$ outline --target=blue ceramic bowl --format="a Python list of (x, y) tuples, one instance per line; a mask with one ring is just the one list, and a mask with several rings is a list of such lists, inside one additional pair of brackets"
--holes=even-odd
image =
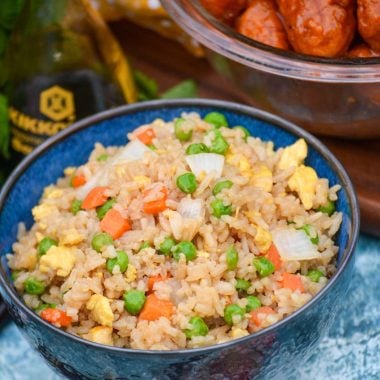
[[(264, 112), (249, 107), (226, 102), (207, 100), (180, 100), (176, 101), (158, 101), (127, 106), (102, 113), (81, 121), (47, 141), (23, 161), (13, 173), (4, 187), (0, 196), (0, 290), (12, 317), (30, 343), (53, 366), (69, 378), (114, 379), (219, 379), (223, 378), (244, 379), (258, 376), (283, 377), (302, 364), (336, 316), (339, 306), (343, 303), (352, 273), (353, 263), (353, 252), (357, 241), (359, 228), (359, 210), (353, 187), (345, 170), (324, 145), (311, 135), (288, 122)], [(226, 115), (231, 125), (242, 125), (248, 128), (252, 134), (266, 140), (272, 140), (277, 148), (292, 143), (302, 136), (310, 146), (307, 164), (315, 168), (319, 176), (328, 178), (331, 185), (342, 184), (336, 208), (344, 214), (342, 226), (336, 238), (339, 246), (338, 270), (325, 288), (306, 305), (290, 316), (262, 331), (233, 341), (205, 348), (173, 351), (155, 351), (123, 349), (99, 345), (71, 335), (45, 322), (25, 305), (14, 290), (4, 255), (12, 250), (12, 244), (16, 239), (18, 222), (24, 222), (29, 228), (33, 223), (31, 209), (38, 201), (45, 187), (54, 182), (62, 175), (64, 168), (85, 163), (96, 141), (106, 145), (121, 145), (126, 143), (126, 134), (138, 126), (159, 118), (169, 121), (183, 113), (194, 111), (204, 115), (211, 111), (220, 111)]]

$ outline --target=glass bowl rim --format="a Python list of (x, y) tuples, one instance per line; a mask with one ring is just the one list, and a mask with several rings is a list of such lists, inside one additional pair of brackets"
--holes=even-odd
[(232, 60), (261, 71), (285, 77), (316, 82), (359, 83), (380, 83), (380, 58), (339, 58), (331, 59), (305, 55), (272, 47), (253, 40), (238, 33), (232, 28), (217, 20), (200, 5), (199, 0), (190, 1), (186, 0), (161, 0), (162, 5), (171, 16), (180, 26), (200, 44)]

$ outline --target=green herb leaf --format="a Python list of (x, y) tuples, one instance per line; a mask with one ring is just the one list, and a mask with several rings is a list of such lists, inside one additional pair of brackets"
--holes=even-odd
[(136, 70), (133, 73), (135, 82), (137, 87), (138, 94), (138, 98), (140, 101), (156, 99), (158, 98), (158, 85), (156, 81), (152, 78), (140, 71)]
[(193, 98), (197, 97), (198, 93), (198, 87), (195, 81), (189, 79), (182, 82), (171, 88), (165, 92), (161, 94), (160, 98), (165, 99), (187, 98)]

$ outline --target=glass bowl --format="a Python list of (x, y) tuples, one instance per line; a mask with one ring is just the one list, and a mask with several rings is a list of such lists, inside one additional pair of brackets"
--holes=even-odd
[(221, 75), (225, 76), (250, 95), (256, 107), (276, 114), (300, 125), (311, 132), (318, 134), (351, 138), (361, 138), (380, 137), (380, 58), (350, 58), (330, 59), (308, 56), (278, 49), (257, 42), (237, 33), (230, 27), (218, 21), (206, 12), (198, 0), (161, 0), (162, 4), (175, 21), (200, 43), (206, 47), (207, 56), (212, 65)]

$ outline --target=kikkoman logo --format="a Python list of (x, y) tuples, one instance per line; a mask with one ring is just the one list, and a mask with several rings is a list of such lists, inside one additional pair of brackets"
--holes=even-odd
[(67, 119), (74, 119), (75, 107), (74, 102), (74, 98), (72, 92), (66, 90), (59, 86), (56, 85), (40, 93), (40, 112), (49, 118), (54, 121), (61, 121)]

